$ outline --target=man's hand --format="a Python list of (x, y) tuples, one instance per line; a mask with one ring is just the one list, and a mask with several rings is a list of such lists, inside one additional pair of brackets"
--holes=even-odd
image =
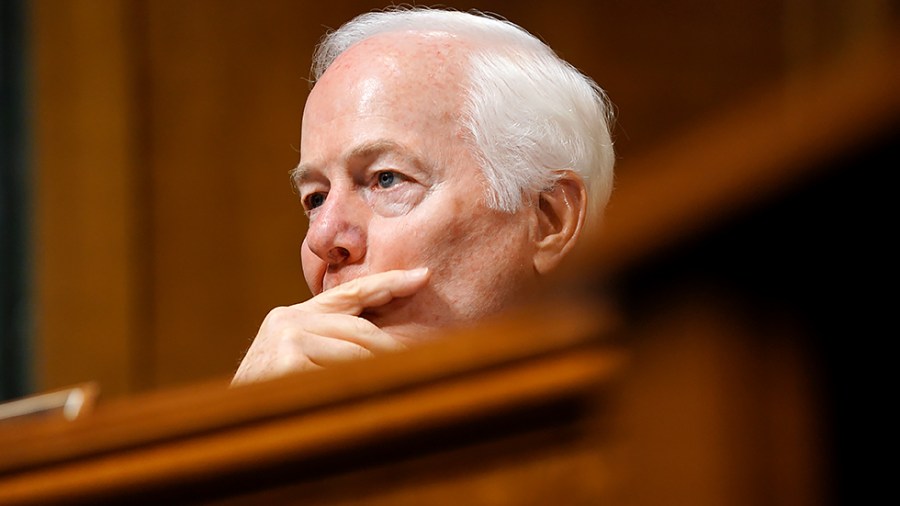
[(413, 295), (427, 283), (429, 272), (425, 268), (412, 270), (394, 270), (358, 278), (328, 290), (302, 303), (291, 306), (275, 308), (265, 318), (258, 333), (233, 378), (232, 385), (255, 381), (279, 375), (289, 371), (314, 369), (345, 361), (373, 356), (379, 353), (402, 350), (404, 345), (359, 315), (368, 308), (379, 307), (397, 298)]

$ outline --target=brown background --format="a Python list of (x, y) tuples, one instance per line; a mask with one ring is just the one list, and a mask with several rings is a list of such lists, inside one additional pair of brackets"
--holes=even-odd
[[(297, 252), (306, 223), (288, 183), (287, 173), (296, 162), (300, 118), (306, 94), (310, 52), (326, 27), (336, 27), (356, 14), (385, 4), (365, 1), (109, 0), (35, 0), (30, 11), (34, 148), (34, 268), (37, 390), (44, 390), (88, 380), (98, 380), (103, 396), (110, 397), (230, 375), (268, 309), (308, 298)], [(553, 2), (522, 1), (446, 2), (451, 7), (497, 12), (537, 34), (606, 89), (620, 116), (616, 128), (620, 176), (641, 168), (632, 161), (718, 111), (740, 102), (760, 88), (847, 53), (869, 37), (893, 31), (895, 14), (886, 0), (634, 1), (577, 0)]]
[[(877, 429), (877, 407), (890, 397), (879, 392), (893, 366), (885, 349), (895, 325), (892, 292), (896, 253), (888, 243), (895, 226), (890, 180), (900, 162), (900, 33), (895, 5), (885, 0), (618, 1), (448, 3), (453, 7), (495, 11), (535, 33), (606, 88), (617, 108), (617, 184), (602, 234), (585, 238), (560, 276), (566, 289), (606, 297), (629, 353), (629, 365), (609, 392), (603, 436), (611, 439), (610, 468), (628, 475), (626, 504), (858, 504), (874, 493), (871, 448), (882, 448), (888, 436)], [(97, 380), (102, 400), (121, 401), (127, 419), (155, 405), (182, 412), (205, 397), (211, 413), (230, 392), (222, 390), (268, 309), (307, 298), (297, 253), (306, 222), (288, 184), (287, 172), (294, 164), (311, 50), (323, 31), (379, 5), (370, 2), (41, 0), (30, 3), (34, 179), (33, 266), (36, 390)], [(314, 383), (298, 375), (269, 393), (302, 393)], [(234, 412), (257, 417), (251, 402)]]

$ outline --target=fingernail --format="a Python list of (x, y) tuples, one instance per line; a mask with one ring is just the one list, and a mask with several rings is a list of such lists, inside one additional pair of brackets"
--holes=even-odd
[(428, 268), (426, 267), (418, 268), (407, 271), (407, 275), (409, 279), (414, 280), (419, 280), (424, 278), (428, 273)]

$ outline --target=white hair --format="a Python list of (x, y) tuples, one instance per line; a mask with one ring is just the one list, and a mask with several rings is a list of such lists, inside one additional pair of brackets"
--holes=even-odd
[(461, 113), (461, 124), (472, 142), (472, 149), (488, 181), (487, 204), (493, 208), (513, 212), (521, 207), (523, 194), (542, 191), (553, 187), (563, 170), (572, 170), (582, 178), (587, 189), (590, 215), (598, 214), (608, 202), (613, 182), (614, 151), (610, 131), (613, 114), (605, 93), (594, 81), (560, 58), (550, 47), (522, 28), (508, 21), (476, 11), (464, 12), (432, 8), (401, 6), (363, 14), (324, 36), (313, 56), (312, 78), (317, 81), (336, 58), (354, 44), (378, 34), (411, 31), (445, 32), (474, 42), (474, 49), (469, 52), (467, 94)]

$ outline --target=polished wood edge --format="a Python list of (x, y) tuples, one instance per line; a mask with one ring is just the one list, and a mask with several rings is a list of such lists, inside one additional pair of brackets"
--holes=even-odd
[(50, 417), (67, 420), (73, 420), (91, 411), (95, 404), (99, 392), (99, 388), (96, 382), (87, 382), (82, 384), (11, 400), (0, 404), (0, 424), (6, 424), (12, 422), (30, 422), (40, 418)]
[(295, 462), (327, 454), (337, 449), (352, 452), (355, 447), (464, 422), (518, 407), (541, 409), (540, 405), (571, 396), (597, 397), (599, 385), (612, 378), (624, 363), (624, 355), (610, 350), (574, 347), (554, 354), (463, 375), (448, 376), (439, 381), (424, 383), (347, 403), (325, 405), (317, 409), (286, 414), (236, 426), (218, 427), (188, 437), (150, 441), (140, 446), (63, 461), (0, 477), (0, 504), (43, 503), (65, 500), (89, 500), (95, 496), (107, 496), (171, 486), (239, 472), (289, 460)]
[(176, 439), (181, 439), (267, 419), (317, 411), (399, 391), (421, 388), (429, 384), (523, 362), (533, 361), (582, 347), (590, 347), (611, 342), (615, 320), (603, 305), (559, 301), (526, 307), (494, 319), (476, 328), (454, 332), (433, 343), (401, 353), (345, 364), (324, 370), (293, 374), (267, 381), (231, 388), (226, 380), (157, 392), (98, 406), (91, 416), (68, 422), (58, 420), (26, 424), (0, 431), (0, 447), (5, 448), (0, 458), (0, 476), (29, 468)]

